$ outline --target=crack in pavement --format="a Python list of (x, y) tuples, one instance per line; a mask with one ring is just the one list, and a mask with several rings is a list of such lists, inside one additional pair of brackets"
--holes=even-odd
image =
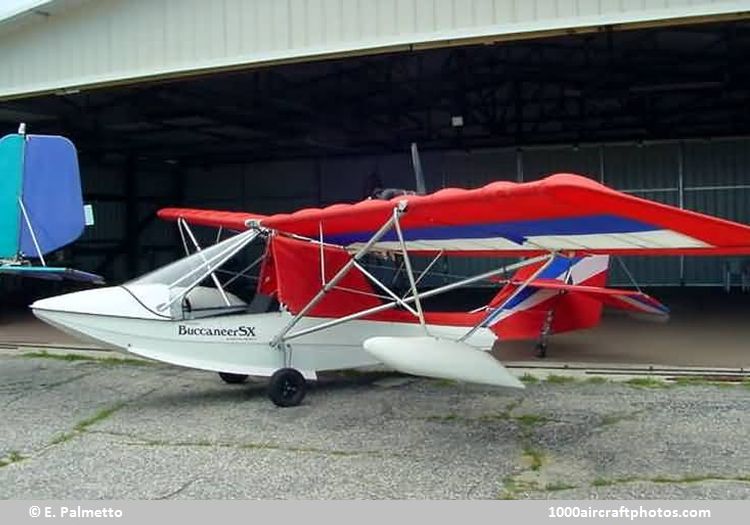
[(373, 456), (380, 457), (399, 457), (406, 458), (410, 455), (382, 450), (365, 450), (359, 451), (328, 449), (323, 448), (287, 445), (269, 442), (255, 442), (233, 443), (206, 440), (192, 441), (174, 441), (153, 439), (130, 433), (99, 430), (93, 430), (86, 433), (124, 438), (128, 438), (135, 441), (122, 441), (121, 444), (128, 446), (159, 447), (211, 447), (238, 450), (263, 450), (296, 453), (313, 453), (341, 457)]
[(83, 373), (61, 380), (55, 382), (32, 385), (23, 392), (18, 392), (16, 396), (7, 402), (5, 406), (10, 406), (36, 393), (38, 390), (47, 391), (63, 385), (69, 384), (89, 376), (95, 372), (93, 371)]
[(188, 480), (175, 490), (162, 496), (156, 497), (155, 500), (165, 500), (170, 499), (179, 494), (185, 490), (191, 485), (195, 482), (204, 479), (200, 477), (196, 477)]
[(134, 402), (142, 399), (165, 387), (166, 385), (160, 384), (140, 394), (121, 401), (116, 401), (109, 405), (102, 408), (93, 415), (78, 421), (71, 430), (59, 433), (50, 441), (31, 451), (26, 455), (26, 459), (33, 459), (45, 455), (56, 448), (56, 446), (71, 440), (79, 436), (93, 432), (89, 427), (109, 418), (117, 412), (121, 411), (129, 406)]

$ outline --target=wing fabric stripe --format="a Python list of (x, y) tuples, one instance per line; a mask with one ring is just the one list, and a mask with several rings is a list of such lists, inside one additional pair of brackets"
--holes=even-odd
[[(612, 233), (627, 233), (659, 230), (659, 228), (640, 221), (609, 215), (593, 215), (576, 217), (495, 223), (452, 226), (440, 226), (424, 228), (412, 228), (403, 232), (406, 241), (420, 241), (462, 239), (489, 239), (497, 237), (504, 238), (517, 244), (523, 244), (528, 238), (543, 235), (567, 236)], [(325, 237), (327, 241), (334, 244), (345, 245), (368, 241), (372, 234), (368, 232), (360, 232), (351, 234)], [(397, 241), (397, 236), (393, 231), (382, 237), (382, 242)]]

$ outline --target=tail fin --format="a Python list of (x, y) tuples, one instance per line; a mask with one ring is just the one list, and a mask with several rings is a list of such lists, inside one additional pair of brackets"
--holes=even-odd
[(508, 340), (519, 339), (535, 339), (539, 337), (552, 311), (550, 333), (558, 333), (596, 326), (600, 322), (603, 305), (601, 300), (582, 294), (574, 293), (569, 290), (542, 285), (545, 283), (600, 288), (605, 286), (609, 264), (609, 257), (605, 255), (597, 255), (575, 258), (555, 257), (539, 275), (523, 289), (519, 290), (547, 261), (521, 268), (490, 302), (488, 308), (501, 308), (488, 318), (486, 325), (502, 339)]
[[(72, 269), (47, 267), (44, 255), (75, 241), (81, 236), (86, 223), (81, 188), (77, 155), (74, 145), (65, 137), (38, 135), (26, 135), (23, 123), (18, 133), (0, 137), (0, 273), (54, 280), (64, 279), (98, 283), (104, 282), (100, 276)], [(33, 266), (28, 258), (39, 259), (41, 266)]]
[(77, 155), (74, 145), (64, 137), (54, 136), (11, 134), (0, 139), (0, 178), (5, 182), (0, 182), (0, 258), (15, 259), (22, 257), (42, 258), (46, 254), (72, 242), (82, 235), (85, 222)]

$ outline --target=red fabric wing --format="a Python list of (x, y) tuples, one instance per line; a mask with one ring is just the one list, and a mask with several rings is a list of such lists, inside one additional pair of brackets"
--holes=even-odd
[(179, 208), (163, 208), (158, 211), (157, 215), (160, 219), (175, 222), (181, 218), (191, 225), (197, 225), (220, 228), (221, 227), (233, 230), (242, 231), (247, 229), (246, 224), (248, 220), (256, 220), (265, 218), (267, 216), (243, 212), (235, 212), (199, 209)]
[[(396, 203), (404, 200), (408, 202), (407, 211), (400, 221), (404, 231), (417, 228), (468, 226), (552, 219), (581, 218), (606, 215), (643, 222), (658, 230), (669, 230), (706, 243), (709, 247), (638, 247), (600, 248), (593, 246), (575, 250), (579, 253), (686, 255), (733, 255), (750, 254), (750, 227), (744, 225), (650, 201), (615, 191), (587, 178), (576, 175), (560, 174), (529, 183), (495, 182), (478, 189), (445, 189), (426, 196), (399, 196), (390, 201), (368, 200), (353, 204), (339, 204), (323, 208), (304, 209), (290, 214), (278, 214), (265, 217), (253, 214), (200, 210), (166, 209), (159, 212), (161, 218), (173, 220), (180, 216), (195, 224), (244, 229), (247, 219), (260, 219), (262, 226), (275, 230), (317, 238), (321, 225), (326, 237), (374, 232), (389, 218)], [(470, 252), (476, 256), (518, 255), (519, 251), (511, 247), (506, 249)], [(446, 254), (461, 254), (466, 253), (447, 250)], [(537, 253), (526, 248), (523, 255)]]

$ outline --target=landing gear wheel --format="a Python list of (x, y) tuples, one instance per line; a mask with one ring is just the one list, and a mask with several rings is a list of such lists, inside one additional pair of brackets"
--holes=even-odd
[(239, 384), (243, 383), (248, 379), (248, 375), (222, 372), (219, 372), (218, 375), (225, 383), (230, 384)]
[(546, 358), (547, 352), (547, 344), (545, 343), (539, 343), (536, 345), (537, 357), (540, 358)]
[(278, 370), (271, 376), (268, 387), (268, 396), (275, 405), (282, 407), (289, 407), (299, 405), (305, 397), (307, 386), (306, 381), (302, 374), (297, 370), (292, 368), (283, 368)]

